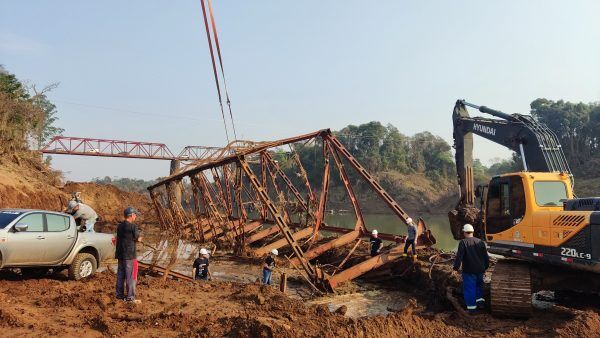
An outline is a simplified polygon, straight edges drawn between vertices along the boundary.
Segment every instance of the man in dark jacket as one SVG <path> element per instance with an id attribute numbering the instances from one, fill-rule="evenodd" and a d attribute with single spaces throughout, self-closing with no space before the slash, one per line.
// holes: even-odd
<path id="1" fill-rule="evenodd" d="M 374 229 L 370 238 L 370 253 L 372 257 L 377 256 L 379 253 L 381 249 L 382 241 L 378 236 L 378 230 Z"/>
<path id="2" fill-rule="evenodd" d="M 463 230 L 465 238 L 460 241 L 454 264 L 454 270 L 458 271 L 462 264 L 463 292 L 466 306 L 470 313 L 475 312 L 478 306 L 483 308 L 485 304 L 485 300 L 483 297 L 483 274 L 489 267 L 489 258 L 485 243 L 479 239 L 473 236 L 474 230 L 472 224 L 465 224 Z"/>
<path id="3" fill-rule="evenodd" d="M 138 226 L 134 223 L 139 213 L 133 207 L 129 207 L 124 210 L 124 221 L 117 226 L 116 245 L 116 251 L 115 255 L 118 261 L 116 288 L 116 298 L 139 304 L 141 301 L 136 299 L 136 288 L 138 264 L 136 258 L 136 243 L 141 242 L 142 238 Z M 124 283 L 127 287 L 127 295 L 124 294 Z"/>
<path id="4" fill-rule="evenodd" d="M 193 262 L 192 277 L 193 275 L 194 280 L 209 280 L 210 276 L 209 265 L 209 251 L 205 248 L 201 248 L 198 258 Z"/>

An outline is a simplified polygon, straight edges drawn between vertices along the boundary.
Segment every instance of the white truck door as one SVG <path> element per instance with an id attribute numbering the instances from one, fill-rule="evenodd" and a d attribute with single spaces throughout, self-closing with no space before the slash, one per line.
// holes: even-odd
<path id="1" fill-rule="evenodd" d="M 69 254 L 76 239 L 75 226 L 70 224 L 70 217 L 64 215 L 49 213 L 45 213 L 47 227 L 45 233 L 45 244 L 46 248 L 45 255 L 45 260 L 52 265 L 62 261 Z"/>
<path id="2" fill-rule="evenodd" d="M 6 265 L 36 265 L 44 263 L 45 249 L 44 217 L 42 213 L 32 213 L 21 218 L 12 228 L 7 235 L 7 239 L 5 243 L 6 253 Z M 14 226 L 26 224 L 28 228 L 24 231 L 16 231 Z"/>

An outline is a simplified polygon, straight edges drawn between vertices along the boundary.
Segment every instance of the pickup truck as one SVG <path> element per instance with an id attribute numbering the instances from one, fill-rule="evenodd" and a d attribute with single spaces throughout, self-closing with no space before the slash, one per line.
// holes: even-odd
<path id="1" fill-rule="evenodd" d="M 91 276 L 96 270 L 100 262 L 114 257 L 116 240 L 114 235 L 90 232 L 81 232 L 72 216 L 63 213 L 43 210 L 17 209 L 0 209 L 0 269 L 20 268 L 23 275 L 30 276 L 46 275 L 51 268 L 55 272 L 67 269 L 69 278 L 77 280 Z"/>

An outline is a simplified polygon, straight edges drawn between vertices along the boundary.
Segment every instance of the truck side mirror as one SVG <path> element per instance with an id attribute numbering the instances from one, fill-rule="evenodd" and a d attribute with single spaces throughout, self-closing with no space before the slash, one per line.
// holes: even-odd
<path id="1" fill-rule="evenodd" d="M 19 223 L 15 225 L 14 228 L 16 232 L 23 232 L 27 231 L 28 227 L 28 225 L 24 223 Z"/>

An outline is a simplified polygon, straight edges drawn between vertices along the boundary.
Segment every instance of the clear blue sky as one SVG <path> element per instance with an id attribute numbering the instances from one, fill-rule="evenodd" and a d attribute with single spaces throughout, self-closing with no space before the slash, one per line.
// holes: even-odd
<path id="1" fill-rule="evenodd" d="M 281 138 L 328 127 L 335 129 L 376 120 L 397 126 L 405 135 L 428 130 L 451 142 L 451 110 L 457 97 L 508 112 L 528 113 L 529 103 L 537 97 L 588 102 L 600 100 L 600 1 L 225 1 L 213 0 L 238 133 L 246 139 L 260 140 Z M 186 145 L 224 145 L 225 139 L 219 112 L 199 1 L 0 1 L 0 63 L 19 77 L 41 85 L 60 81 L 60 85 L 49 97 L 57 103 L 64 135 L 165 142 L 175 151 Z M 69 179 L 83 180 L 98 176 L 153 178 L 168 173 L 168 162 L 55 156 L 53 162 Z M 476 146 L 476 155 L 485 161 L 498 156 L 507 157 L 509 153 L 482 140 Z M 99 109 L 93 106 L 110 107 L 118 110 Z"/>

